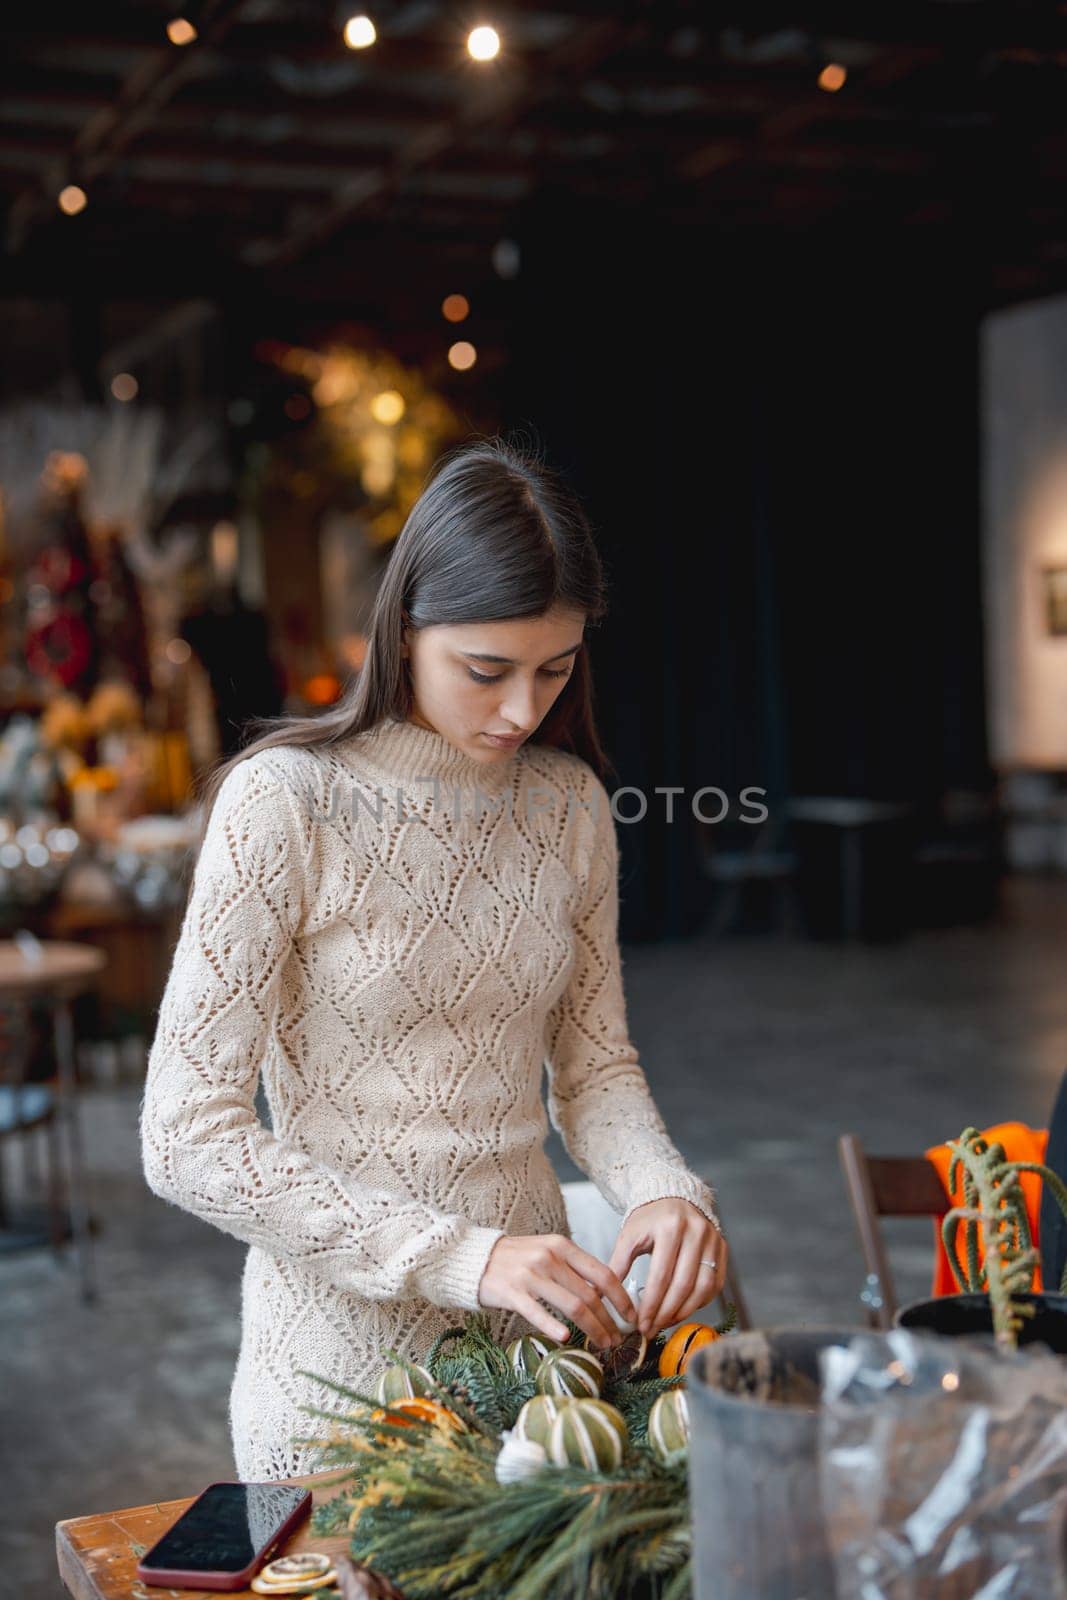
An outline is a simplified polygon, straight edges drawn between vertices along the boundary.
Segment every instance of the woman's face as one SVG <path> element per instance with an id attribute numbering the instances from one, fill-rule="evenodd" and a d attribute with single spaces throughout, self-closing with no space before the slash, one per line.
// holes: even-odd
<path id="1" fill-rule="evenodd" d="M 410 720 L 439 732 L 451 743 L 486 765 L 504 759 L 536 730 L 563 689 L 574 667 L 576 652 L 583 645 L 584 613 L 555 607 L 541 617 L 483 623 L 437 625 L 405 630 L 404 654 L 410 659 L 414 702 Z M 494 743 L 492 735 L 505 735 L 517 741 L 509 746 Z"/>

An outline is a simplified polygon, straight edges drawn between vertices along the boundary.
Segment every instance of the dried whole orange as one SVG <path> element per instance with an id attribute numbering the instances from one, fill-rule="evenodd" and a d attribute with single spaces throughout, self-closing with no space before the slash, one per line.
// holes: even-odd
<path id="1" fill-rule="evenodd" d="M 717 1340 L 720 1334 L 712 1327 L 701 1323 L 687 1322 L 682 1324 L 670 1335 L 660 1354 L 658 1368 L 660 1377 L 670 1377 L 684 1374 L 689 1359 L 694 1350 Z"/>

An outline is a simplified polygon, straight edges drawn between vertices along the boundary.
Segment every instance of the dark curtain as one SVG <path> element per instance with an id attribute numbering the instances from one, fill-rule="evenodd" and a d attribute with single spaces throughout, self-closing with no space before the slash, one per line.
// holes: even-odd
<path id="1" fill-rule="evenodd" d="M 718 785 L 731 801 L 722 837 L 740 838 L 741 790 L 757 785 L 778 824 L 789 794 L 856 795 L 928 803 L 950 783 L 986 782 L 978 511 L 977 308 L 959 261 L 931 258 L 909 240 L 746 235 L 743 245 L 710 230 L 645 226 L 636 215 L 593 219 L 562 196 L 546 195 L 526 220 L 521 277 L 514 286 L 516 342 L 504 403 L 504 425 L 531 429 L 577 488 L 593 518 L 611 586 L 612 615 L 592 638 L 601 728 L 619 777 L 608 787 L 635 786 L 648 795 L 645 819 L 620 825 L 622 937 L 635 940 L 689 935 L 704 923 L 710 894 L 689 800 L 704 785 Z M 671 824 L 656 785 L 683 785 Z M 632 794 L 619 801 L 621 814 L 639 809 Z"/>

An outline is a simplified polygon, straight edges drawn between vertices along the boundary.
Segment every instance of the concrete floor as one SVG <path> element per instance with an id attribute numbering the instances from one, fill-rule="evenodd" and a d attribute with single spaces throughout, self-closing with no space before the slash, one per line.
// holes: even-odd
<path id="1" fill-rule="evenodd" d="M 624 950 L 631 1030 L 668 1127 L 689 1161 L 712 1178 L 754 1320 L 763 1325 L 856 1319 L 862 1269 L 837 1165 L 835 1137 L 851 1129 L 876 1151 L 902 1153 L 1012 1115 L 1042 1126 L 1067 1059 L 1067 882 L 1015 879 L 1006 885 L 1001 916 L 988 926 L 922 933 L 898 944 L 851 946 L 782 940 L 705 940 Z M 241 1244 L 151 1196 L 141 1183 L 137 1142 L 138 1080 L 87 1084 L 82 1104 L 94 1210 L 102 1225 L 96 1248 L 101 1295 L 94 1307 L 80 1303 L 73 1273 L 42 1252 L 0 1261 L 0 1454 L 5 1492 L 0 1537 L 7 1590 L 25 1600 L 60 1600 L 53 1553 L 55 1520 L 193 1493 L 213 1478 L 233 1476 L 225 1405 L 237 1349 Z M 930 1224 L 922 1221 L 890 1227 L 900 1298 L 915 1298 L 929 1286 Z M 562 1178 L 579 1177 L 553 1137 L 551 1149 Z"/>

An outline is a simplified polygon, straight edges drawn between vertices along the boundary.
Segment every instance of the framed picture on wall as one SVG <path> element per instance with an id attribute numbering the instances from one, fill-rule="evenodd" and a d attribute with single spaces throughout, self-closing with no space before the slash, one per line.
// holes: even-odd
<path id="1" fill-rule="evenodd" d="M 1042 570 L 1043 594 L 1047 633 L 1054 636 L 1067 636 L 1067 564 L 1063 565 L 1045 566 Z"/>

